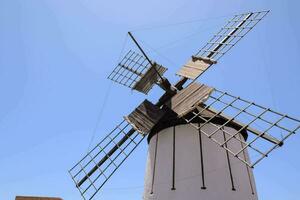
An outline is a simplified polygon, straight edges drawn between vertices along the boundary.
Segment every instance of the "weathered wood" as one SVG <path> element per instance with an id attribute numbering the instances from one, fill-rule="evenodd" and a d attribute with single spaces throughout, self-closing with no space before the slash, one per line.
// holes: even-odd
<path id="1" fill-rule="evenodd" d="M 170 108 L 175 112 L 177 113 L 179 117 L 181 117 L 186 114 L 192 110 L 197 106 L 207 100 L 207 99 L 213 90 L 214 89 L 203 84 L 193 83 L 190 86 L 180 91 L 173 97 L 171 99 L 168 104 L 169 108 Z"/>
<path id="2" fill-rule="evenodd" d="M 216 62 L 208 58 L 192 56 L 192 58 L 176 73 L 177 75 L 185 77 L 193 80 L 203 73 L 205 70 L 213 64 L 217 63 Z"/>
<path id="3" fill-rule="evenodd" d="M 151 130 L 158 122 L 163 116 L 165 112 L 147 100 L 146 100 L 136 108 L 131 114 L 126 117 L 125 118 L 128 123 L 130 123 L 135 130 L 144 135 L 149 133 Z"/>
<path id="4" fill-rule="evenodd" d="M 160 79 L 160 75 L 162 76 L 167 69 L 162 66 L 158 65 L 155 62 L 154 65 L 150 67 L 137 83 L 133 86 L 133 89 L 143 93 L 146 94 L 150 91 L 154 84 Z"/>

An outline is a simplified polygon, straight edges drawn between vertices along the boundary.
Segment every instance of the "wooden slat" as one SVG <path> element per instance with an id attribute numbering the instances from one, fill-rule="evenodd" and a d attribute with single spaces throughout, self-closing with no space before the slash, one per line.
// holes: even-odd
<path id="1" fill-rule="evenodd" d="M 193 80 L 203 73 L 203 72 L 213 64 L 216 62 L 207 58 L 197 57 L 193 56 L 176 74 Z"/>
<path id="2" fill-rule="evenodd" d="M 175 112 L 176 112 L 179 117 L 183 116 L 192 110 L 197 106 L 207 100 L 207 99 L 213 90 L 214 89 L 203 84 L 196 83 L 192 83 L 190 86 L 182 90 L 173 97 L 172 98 L 168 104 L 171 109 Z"/>
<path id="3" fill-rule="evenodd" d="M 135 130 L 144 135 L 149 133 L 153 127 L 157 124 L 160 119 L 164 116 L 165 112 L 147 100 L 146 100 L 136 108 L 131 114 L 126 117 L 125 118 L 128 123 L 130 123 Z"/>
<path id="4" fill-rule="evenodd" d="M 167 69 L 162 66 L 155 64 L 154 66 L 150 67 L 147 71 L 141 78 L 133 87 L 133 89 L 143 93 L 146 94 L 150 91 L 153 86 L 159 79 L 160 78 L 157 72 L 157 70 L 160 75 L 163 75 L 166 70 Z M 155 69 L 156 67 L 156 71 Z"/>

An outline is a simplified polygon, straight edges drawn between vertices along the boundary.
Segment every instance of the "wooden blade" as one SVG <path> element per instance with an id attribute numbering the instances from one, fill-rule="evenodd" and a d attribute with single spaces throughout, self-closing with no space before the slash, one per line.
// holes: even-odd
<path id="1" fill-rule="evenodd" d="M 131 114 L 126 117 L 125 118 L 126 121 L 131 124 L 134 129 L 140 133 L 144 135 L 148 134 L 151 130 L 159 121 L 164 115 L 165 111 L 160 109 L 159 107 L 154 105 L 150 102 L 146 100 L 136 108 Z"/>
<path id="2" fill-rule="evenodd" d="M 133 86 L 132 89 L 136 90 L 142 93 L 147 94 L 151 90 L 154 85 L 155 84 L 159 82 L 159 80 L 161 80 L 160 76 L 162 76 L 165 72 L 167 69 L 162 66 L 158 65 L 159 64 L 154 63 L 141 77 Z"/>
<path id="3" fill-rule="evenodd" d="M 167 104 L 168 107 L 176 113 L 177 113 L 178 117 L 181 117 L 190 112 L 194 109 L 200 104 L 207 100 L 207 99 L 213 90 L 214 89 L 203 84 L 195 83 L 194 83 L 180 91 L 174 96 L 173 96 Z"/>
<path id="4" fill-rule="evenodd" d="M 183 77 L 194 80 L 195 79 L 207 70 L 211 65 L 216 63 L 217 62 L 212 60 L 208 58 L 207 58 L 192 56 L 192 58 L 179 70 L 176 74 Z"/>

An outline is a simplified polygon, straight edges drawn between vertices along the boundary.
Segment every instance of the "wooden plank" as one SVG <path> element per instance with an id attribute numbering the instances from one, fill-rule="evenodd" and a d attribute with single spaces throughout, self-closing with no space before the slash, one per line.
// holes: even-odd
<path id="1" fill-rule="evenodd" d="M 125 117 L 125 120 L 132 125 L 133 128 L 140 133 L 144 135 L 149 133 L 153 127 L 157 124 L 160 119 L 164 116 L 165 112 L 147 100 L 146 100 L 141 104 L 129 115 Z"/>
<path id="2" fill-rule="evenodd" d="M 213 90 L 214 89 L 203 84 L 196 83 L 192 83 L 190 86 L 184 89 L 179 92 L 173 97 L 171 99 L 167 105 L 175 112 L 176 112 L 179 117 L 183 116 L 195 108 L 200 104 L 207 100 L 207 99 Z"/>
<path id="3" fill-rule="evenodd" d="M 194 79 L 200 75 L 203 71 L 207 69 L 210 65 L 202 61 L 196 61 L 194 62 L 191 60 L 181 68 L 177 73 L 177 75 L 183 76 L 188 78 L 190 79 Z"/>
<path id="4" fill-rule="evenodd" d="M 197 57 L 193 56 L 176 74 L 193 80 L 203 73 L 203 72 L 213 64 L 216 62 L 208 58 Z"/>
<path id="5" fill-rule="evenodd" d="M 133 89 L 143 93 L 146 94 L 150 91 L 153 86 L 159 79 L 160 78 L 156 71 L 156 70 L 159 72 L 160 76 L 161 74 L 162 76 L 167 69 L 162 66 L 155 64 L 154 66 L 150 67 L 137 83 L 133 86 Z M 155 71 L 155 67 L 156 69 Z"/>

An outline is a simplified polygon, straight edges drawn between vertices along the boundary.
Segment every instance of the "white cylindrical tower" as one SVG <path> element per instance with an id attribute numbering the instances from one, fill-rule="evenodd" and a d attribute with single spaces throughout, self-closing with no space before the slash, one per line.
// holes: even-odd
<path id="1" fill-rule="evenodd" d="M 148 200 L 228 200 L 258 200 L 252 170 L 239 160 L 233 157 L 203 134 L 188 124 L 177 124 L 159 130 L 157 134 L 152 134 L 149 138 L 149 147 L 146 170 L 145 181 L 145 187 L 143 199 Z M 232 149 L 236 148 L 241 149 L 241 142 L 232 142 L 227 144 Z M 222 139 L 227 138 L 221 129 L 215 134 Z M 209 125 L 206 125 L 201 129 L 207 132 L 210 130 L 216 130 Z M 233 127 L 225 127 L 226 131 L 236 131 Z M 249 157 L 245 151 L 244 156 Z"/>

